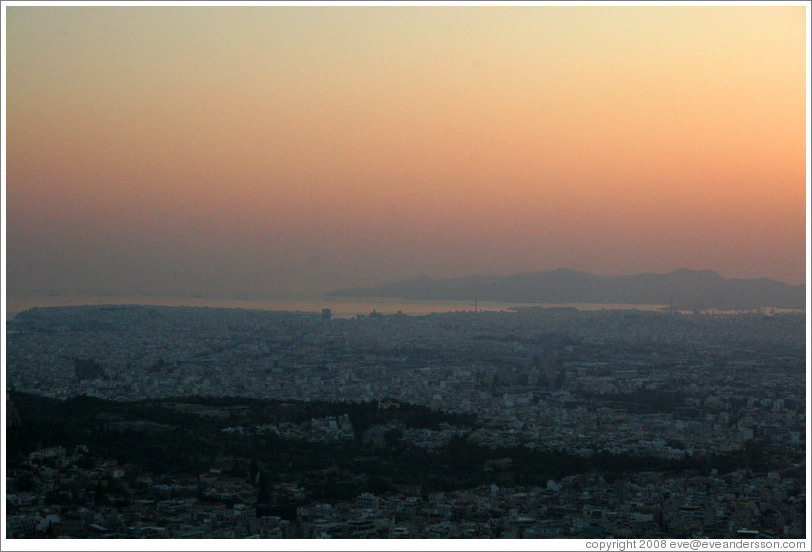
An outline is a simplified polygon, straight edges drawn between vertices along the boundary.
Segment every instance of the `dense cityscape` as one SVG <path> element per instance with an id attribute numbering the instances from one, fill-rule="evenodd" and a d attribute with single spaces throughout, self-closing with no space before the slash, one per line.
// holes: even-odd
<path id="1" fill-rule="evenodd" d="M 422 547 L 465 550 L 595 550 L 812 549 L 809 455 L 810 367 L 809 2 L 463 2 L 269 0 L 240 2 L 53 2 L 1 1 L 3 146 L 0 165 L 3 318 L 0 549 L 325 549 L 411 549 Z"/>
<path id="2" fill-rule="evenodd" d="M 612 310 L 585 312 L 567 308 L 530 308 L 498 312 L 460 311 L 419 316 L 370 314 L 349 319 L 332 318 L 329 308 L 320 313 L 144 306 L 93 306 L 29 309 L 8 322 L 7 334 L 7 431 L 7 531 L 9 537 L 310 538 L 454 538 L 735 537 L 803 538 L 805 534 L 805 316 L 801 313 L 763 311 L 733 314 Z M 160 449 L 161 462 L 147 446 L 168 438 L 201 450 Z"/>

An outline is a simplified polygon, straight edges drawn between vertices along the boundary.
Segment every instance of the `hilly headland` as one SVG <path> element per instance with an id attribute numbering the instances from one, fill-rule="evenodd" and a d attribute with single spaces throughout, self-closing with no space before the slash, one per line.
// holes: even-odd
<path id="1" fill-rule="evenodd" d="M 476 300 L 518 303 L 585 303 L 666 305 L 678 309 L 707 309 L 740 310 L 764 308 L 803 309 L 805 304 L 805 288 L 770 279 L 728 279 L 711 270 L 696 270 L 682 269 L 662 274 L 644 273 L 630 275 L 602 276 L 569 269 L 559 269 L 552 271 L 525 273 L 506 276 L 471 276 L 447 279 L 416 278 L 371 287 L 337 290 L 329 292 L 327 297 L 395 297 L 413 300 Z"/>

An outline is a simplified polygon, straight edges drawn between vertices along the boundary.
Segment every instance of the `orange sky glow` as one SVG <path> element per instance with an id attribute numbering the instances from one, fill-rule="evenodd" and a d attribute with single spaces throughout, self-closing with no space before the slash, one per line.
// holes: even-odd
<path id="1" fill-rule="evenodd" d="M 767 277 L 801 285 L 806 273 L 807 113 L 807 6 L 603 6 L 111 7 L 6 7 L 7 292 L 38 290 L 320 290 L 375 284 L 418 276 L 449 277 L 573 268 L 603 275 L 709 268 L 729 278 Z"/>

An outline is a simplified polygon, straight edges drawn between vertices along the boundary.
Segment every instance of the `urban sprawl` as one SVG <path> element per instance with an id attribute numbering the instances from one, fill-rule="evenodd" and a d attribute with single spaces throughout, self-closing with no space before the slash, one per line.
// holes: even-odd
<path id="1" fill-rule="evenodd" d="M 7 330 L 7 427 L 24 433 L 27 421 L 21 402 L 28 395 L 65 401 L 82 397 L 128 402 L 163 399 L 164 411 L 200 418 L 223 440 L 249 439 L 356 450 L 358 464 L 394 445 L 434 459 L 453 446 L 485 451 L 474 487 L 442 489 L 375 475 L 387 484 L 338 499 L 314 491 L 313 472 L 326 481 L 341 475 L 343 468 L 325 461 L 305 474 L 294 465 L 263 479 L 263 459 L 224 453 L 196 473 L 157 473 L 127 460 L 99 455 L 90 442 L 58 446 L 45 440 L 8 465 L 6 534 L 11 538 L 58 536 L 89 538 L 587 538 L 623 537 L 804 538 L 806 529 L 805 314 L 792 312 L 686 313 L 628 310 L 580 311 L 568 308 L 531 308 L 508 311 L 461 311 L 418 316 L 372 313 L 345 319 L 331 317 L 329 309 L 318 313 L 147 306 L 92 306 L 31 309 L 9 320 Z M 603 468 L 550 477 L 530 485 L 520 474 L 520 449 L 536 455 L 554 452 L 598 466 L 615 466 L 612 459 L 647 459 L 639 469 Z M 277 419 L 256 423 L 238 399 L 339 404 L 335 413 L 296 421 Z M 435 425 L 408 425 L 396 413 L 412 405 L 460 417 Z M 106 417 L 104 430 L 147 439 L 160 424 Z M 360 430 L 350 405 L 373 403 L 386 417 Z M 230 404 L 191 400 L 187 397 L 235 398 Z M 711 458 L 749 459 L 743 462 L 699 461 Z"/>

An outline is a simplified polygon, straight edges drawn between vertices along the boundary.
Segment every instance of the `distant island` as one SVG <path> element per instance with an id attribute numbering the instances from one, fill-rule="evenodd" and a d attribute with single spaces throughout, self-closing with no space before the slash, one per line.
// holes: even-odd
<path id="1" fill-rule="evenodd" d="M 771 308 L 805 309 L 805 285 L 795 286 L 769 279 L 725 279 L 714 271 L 682 269 L 663 274 L 648 273 L 604 277 L 569 269 L 559 269 L 553 271 L 526 273 L 507 276 L 472 276 L 448 279 L 417 278 L 372 287 L 337 290 L 327 293 L 327 297 L 394 297 L 412 300 L 434 300 L 495 301 L 517 303 L 543 303 L 554 304 L 573 303 L 662 305 L 681 310 L 709 309 L 736 310 Z"/>

